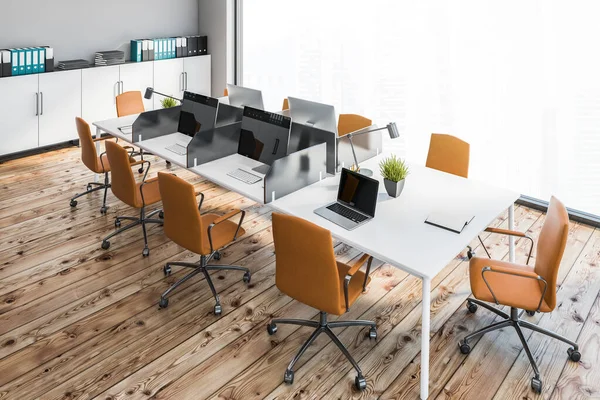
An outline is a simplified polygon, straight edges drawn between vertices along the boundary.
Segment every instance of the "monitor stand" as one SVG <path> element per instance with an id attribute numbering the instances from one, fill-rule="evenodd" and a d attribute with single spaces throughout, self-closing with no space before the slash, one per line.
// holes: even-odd
<path id="1" fill-rule="evenodd" d="M 254 171 L 261 174 L 266 175 L 269 170 L 270 170 L 271 166 L 267 164 L 263 164 L 252 169 Z"/>

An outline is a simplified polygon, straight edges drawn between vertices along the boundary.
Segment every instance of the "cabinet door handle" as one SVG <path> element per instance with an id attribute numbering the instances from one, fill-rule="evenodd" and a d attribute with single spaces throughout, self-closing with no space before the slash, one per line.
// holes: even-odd
<path id="1" fill-rule="evenodd" d="M 188 73 L 186 72 L 184 72 L 185 76 L 185 90 L 188 90 Z"/>
<path id="2" fill-rule="evenodd" d="M 185 90 L 184 81 L 184 74 L 182 71 L 180 78 L 180 91 L 184 91 Z"/>
<path id="3" fill-rule="evenodd" d="M 39 93 L 36 92 L 35 95 L 36 111 L 36 116 L 39 116 Z"/>
<path id="4" fill-rule="evenodd" d="M 40 101 L 41 105 L 40 110 L 40 115 L 43 115 L 44 113 L 44 99 L 43 92 L 40 92 Z"/>
<path id="5" fill-rule="evenodd" d="M 120 81 L 120 94 L 123 94 L 124 92 L 124 85 L 123 81 Z"/>

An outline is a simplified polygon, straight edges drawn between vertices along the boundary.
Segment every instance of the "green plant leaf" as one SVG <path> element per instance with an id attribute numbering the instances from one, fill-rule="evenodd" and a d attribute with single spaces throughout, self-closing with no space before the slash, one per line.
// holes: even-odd
<path id="1" fill-rule="evenodd" d="M 161 100 L 161 104 L 163 108 L 169 108 L 174 107 L 178 105 L 178 102 L 174 99 L 166 97 Z"/>
<path id="2" fill-rule="evenodd" d="M 379 165 L 381 174 L 384 179 L 387 179 L 393 182 L 398 182 L 406 178 L 409 173 L 409 168 L 405 161 L 395 155 L 392 155 L 388 157 L 381 160 Z"/>

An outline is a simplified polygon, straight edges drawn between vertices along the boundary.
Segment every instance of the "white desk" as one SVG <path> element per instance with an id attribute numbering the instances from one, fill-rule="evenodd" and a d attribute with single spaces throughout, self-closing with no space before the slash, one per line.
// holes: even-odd
<path id="1" fill-rule="evenodd" d="M 382 155 L 360 164 L 376 172 L 373 177 L 380 180 L 379 194 L 375 218 L 350 232 L 315 214 L 313 210 L 336 200 L 340 177 L 331 177 L 268 204 L 275 210 L 302 218 L 331 231 L 333 236 L 345 243 L 422 279 L 421 386 L 421 398 L 428 398 L 429 362 L 430 301 L 431 280 L 482 231 L 500 214 L 508 208 L 512 211 L 514 202 L 520 197 L 518 193 L 419 166 L 412 166 L 402 194 L 395 199 L 388 196 L 378 171 L 378 163 Z M 475 217 L 460 235 L 423 223 L 429 214 L 434 211 L 465 212 Z M 509 219 L 514 216 L 510 210 Z"/>
<path id="2" fill-rule="evenodd" d="M 353 230 L 348 231 L 315 214 L 315 209 L 336 200 L 339 176 L 330 177 L 268 204 L 275 210 L 305 219 L 329 230 L 339 240 L 422 279 L 421 386 L 421 398 L 426 399 L 429 393 L 429 348 L 431 280 L 482 231 L 500 214 L 508 208 L 510 230 L 514 227 L 514 203 L 519 197 L 518 193 L 419 166 L 411 166 L 411 171 L 401 196 L 395 199 L 388 196 L 379 173 L 378 163 L 384 154 L 361 163 L 361 167 L 370 168 L 380 181 L 378 202 L 375 219 Z M 228 176 L 227 173 L 240 166 L 249 170 L 259 164 L 254 161 L 236 154 L 195 167 L 190 170 L 215 183 L 261 203 L 264 201 L 264 181 L 249 185 Z M 430 212 L 441 211 L 469 213 L 475 217 L 460 235 L 423 223 Z M 163 148 L 178 141 L 175 134 L 135 143 L 139 147 L 185 168 L 185 156 L 180 156 Z M 125 125 L 131 125 L 138 115 L 93 123 L 99 131 L 103 131 L 131 143 L 131 135 L 124 135 L 118 128 Z M 514 262 L 514 240 L 509 240 L 509 259 Z"/>

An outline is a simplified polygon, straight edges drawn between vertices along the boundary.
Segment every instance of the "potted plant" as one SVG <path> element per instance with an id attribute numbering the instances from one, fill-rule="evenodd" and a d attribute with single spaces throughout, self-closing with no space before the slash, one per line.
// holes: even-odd
<path id="1" fill-rule="evenodd" d="M 384 184 L 388 195 L 395 198 L 399 196 L 403 189 L 406 177 L 409 173 L 409 169 L 405 161 L 394 155 L 392 155 L 380 161 L 379 165 L 381 174 L 384 179 Z"/>
<path id="2" fill-rule="evenodd" d="M 167 97 L 166 97 L 161 100 L 161 104 L 163 108 L 170 108 L 174 107 L 178 105 L 178 102 L 174 99 Z"/>

